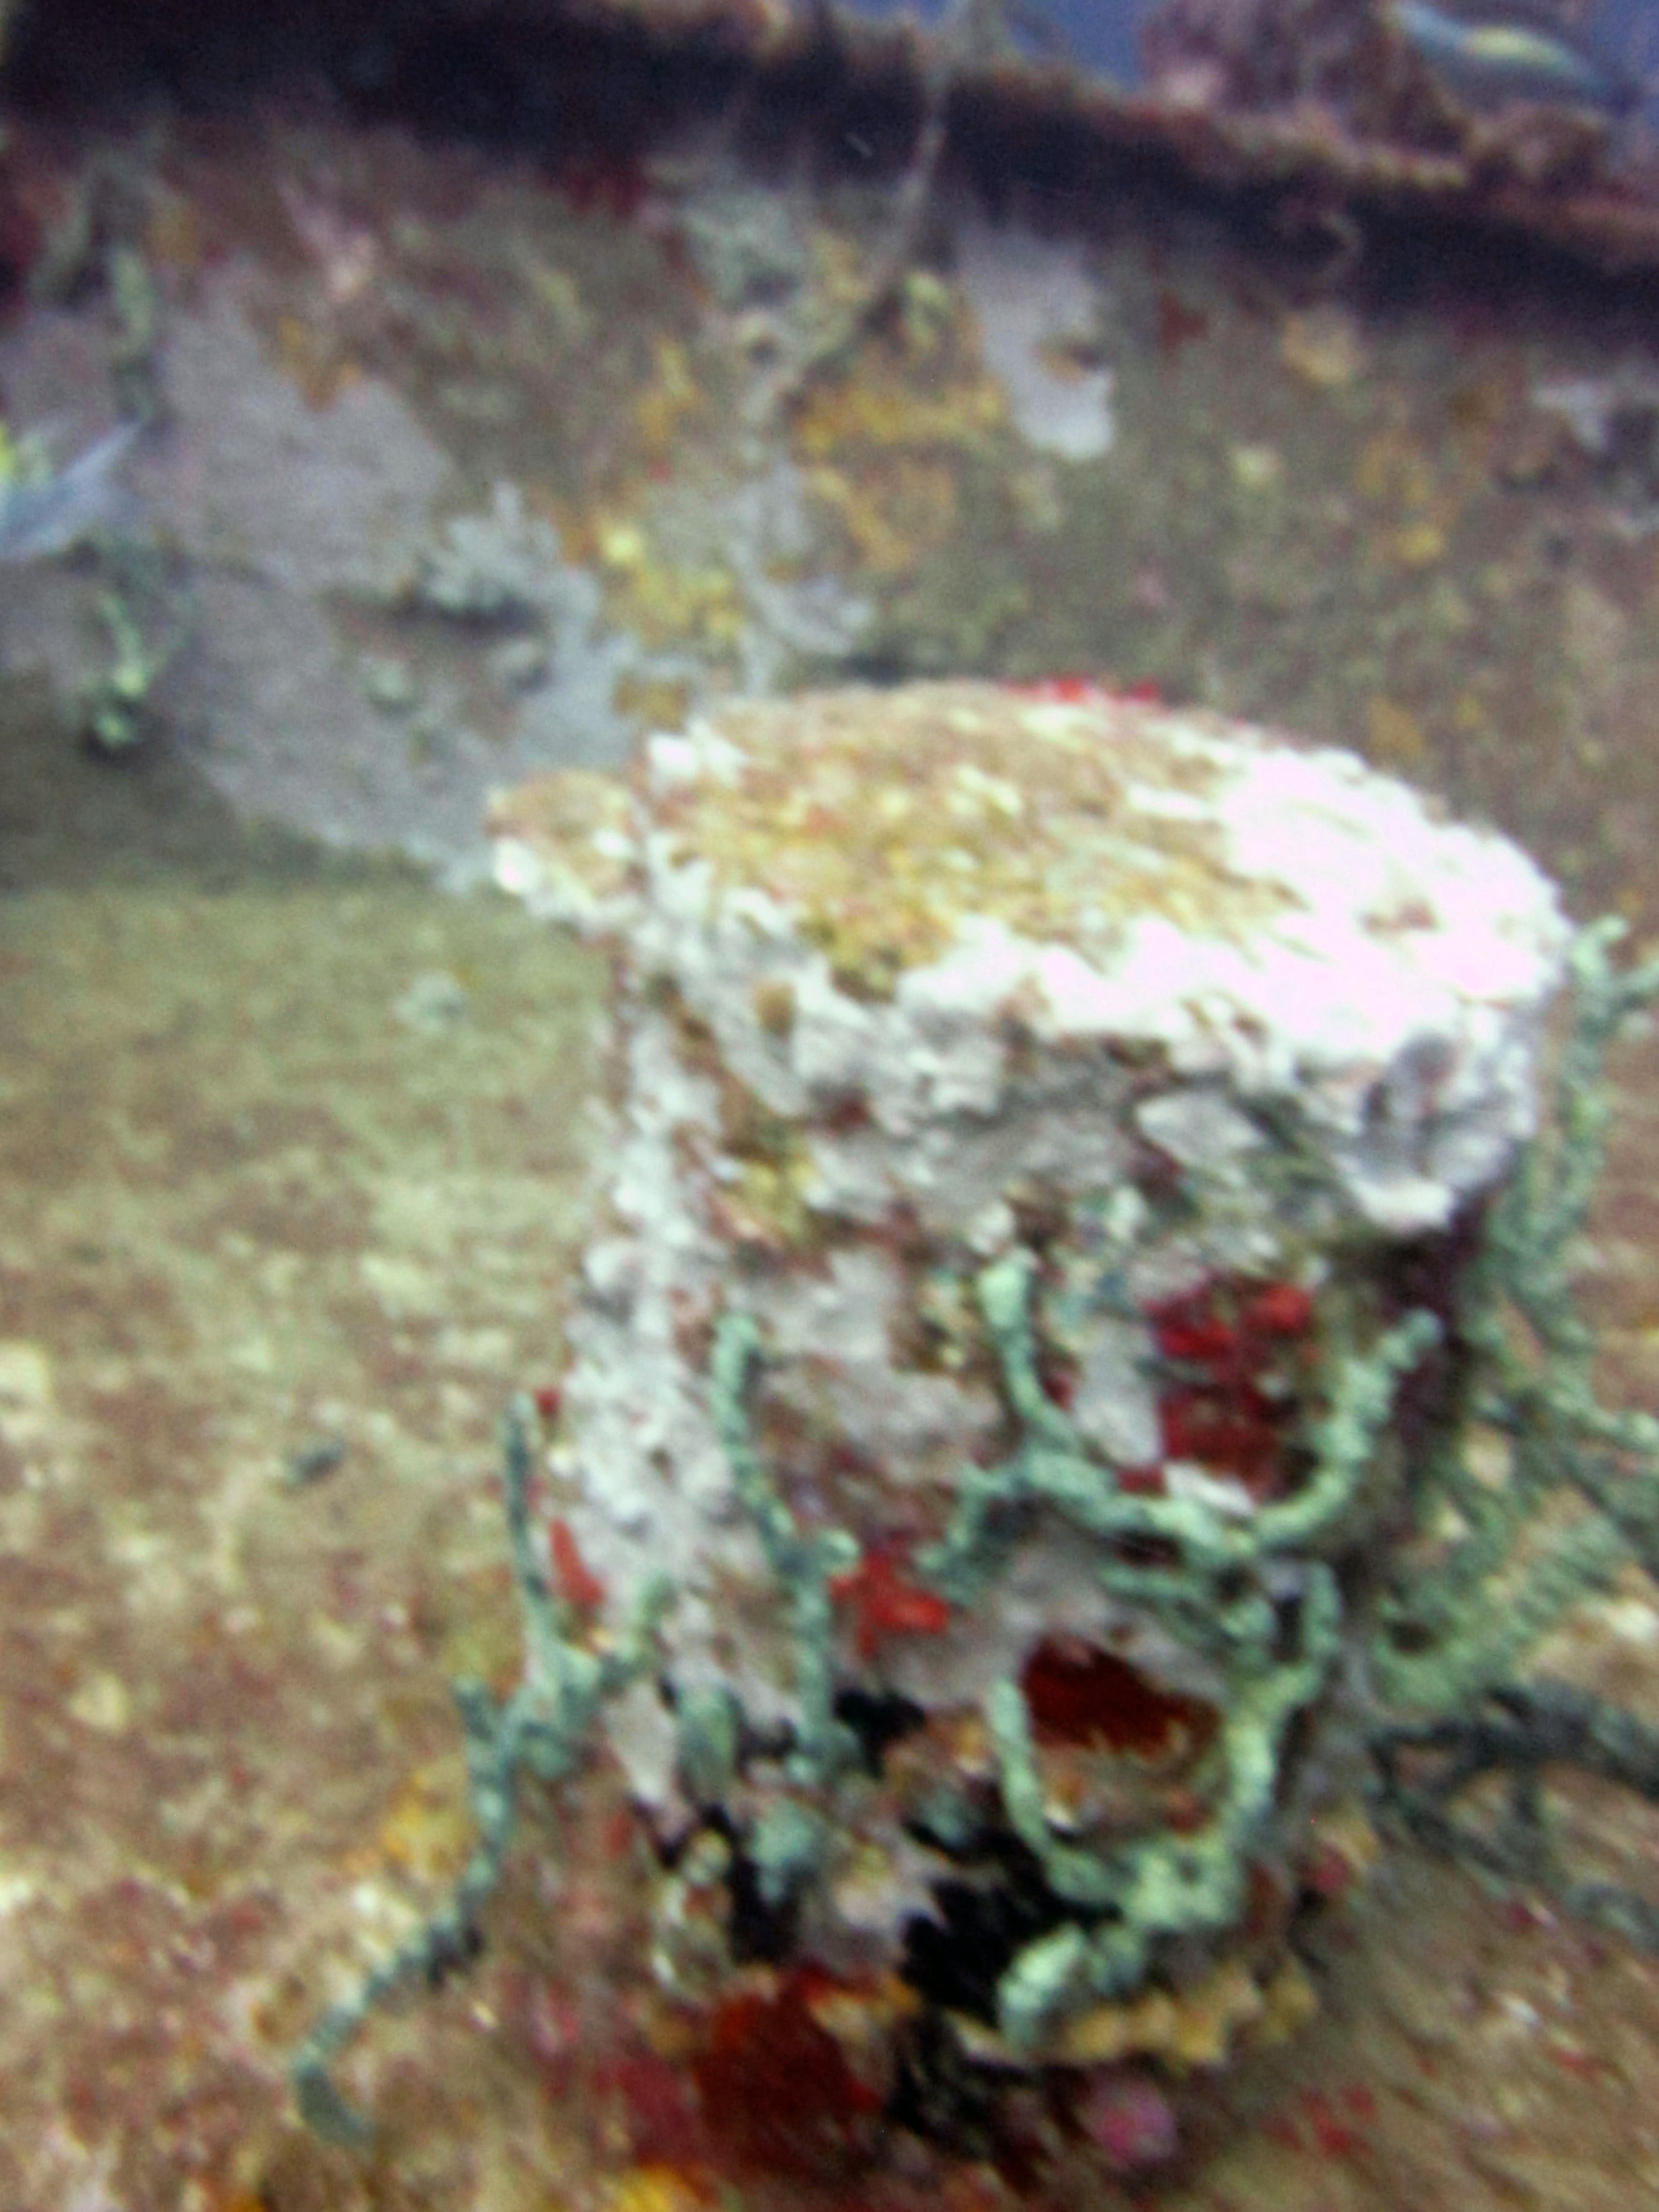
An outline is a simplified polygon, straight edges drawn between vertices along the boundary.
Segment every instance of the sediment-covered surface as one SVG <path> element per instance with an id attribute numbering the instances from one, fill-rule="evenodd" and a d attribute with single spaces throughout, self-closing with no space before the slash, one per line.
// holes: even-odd
<path id="1" fill-rule="evenodd" d="M 516 1631 L 498 1519 L 494 1425 L 505 1389 L 552 1376 L 559 1279 L 580 1231 L 580 1100 L 599 980 L 512 910 L 440 904 L 405 882 L 270 882 L 221 828 L 184 850 L 178 812 L 151 830 L 131 786 L 131 813 L 105 823 L 101 889 L 43 887 L 4 906 L 3 1368 L 6 1713 L 3 1820 L 7 1990 L 0 2062 L 9 2123 L 0 2195 L 27 2207 L 504 2207 L 645 2202 L 639 2161 L 686 2155 L 659 2070 L 586 2071 L 579 2038 L 625 2037 L 646 1926 L 637 1868 L 607 1829 L 612 1785 L 600 1783 L 569 1830 L 537 1808 L 477 1968 L 404 2014 L 378 2019 L 349 2070 L 383 2128 L 367 2160 L 319 2148 L 288 2114 L 282 2069 L 319 2006 L 442 1893 L 468 1839 L 459 1733 L 443 1682 L 463 1670 L 510 1679 Z M 1163 2185 L 1182 2212 L 1252 2208 L 1624 2206 L 1650 2181 L 1659 1977 L 1651 1963 L 1533 1910 L 1502 1906 L 1396 1844 L 1311 1948 L 1322 2025 L 1259 2070 L 1220 2085 L 1194 2167 Z M 1650 1231 L 1651 1047 L 1620 1061 L 1619 1144 L 1593 1255 L 1620 1389 L 1658 1401 Z M 1579 1672 L 1652 1711 L 1659 1623 L 1635 1584 L 1587 1613 L 1570 1646 Z M 970 2165 L 951 2179 L 900 2167 L 842 2188 L 862 2203 L 1012 2203 L 1006 2184 Z M 823 2203 L 810 2187 L 748 2180 L 745 2203 Z M 1640 1820 L 1612 1808 L 1628 1866 L 1646 1851 Z M 696 2181 L 657 2173 L 650 2203 L 693 2201 Z M 65 872 L 99 857 L 91 817 Z M 170 836 L 172 865 L 133 866 Z M 79 776 L 58 781 L 68 820 Z"/>

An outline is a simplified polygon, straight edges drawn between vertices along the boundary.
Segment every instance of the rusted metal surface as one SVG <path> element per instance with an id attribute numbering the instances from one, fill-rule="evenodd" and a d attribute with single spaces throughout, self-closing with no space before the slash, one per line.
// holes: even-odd
<path id="1" fill-rule="evenodd" d="M 234 108 L 275 90 L 324 87 L 355 111 L 538 147 L 586 131 L 611 148 L 651 141 L 696 118 L 726 115 L 740 133 L 783 117 L 823 134 L 830 160 L 902 172 L 929 101 L 943 104 L 954 159 L 1006 190 L 1039 182 L 1098 205 L 1126 186 L 1214 194 L 1273 227 L 1352 257 L 1373 226 L 1434 225 L 1557 251 L 1614 274 L 1659 267 L 1659 173 L 1640 134 L 1581 108 L 1532 102 L 1483 113 L 1462 106 L 1365 11 L 1338 1 L 1337 59 L 1305 93 L 1279 100 L 1213 66 L 1213 15 L 1237 15 L 1267 51 L 1297 45 L 1309 0 L 1248 9 L 1247 0 L 1207 0 L 1207 16 L 1166 29 L 1149 86 L 1120 84 L 1053 42 L 1011 32 L 1000 0 L 964 0 L 925 11 L 790 0 L 494 0 L 494 5 L 364 0 L 341 9 L 220 7 L 211 41 L 183 0 L 135 12 L 91 0 L 47 8 L 38 2 L 11 25 L 10 81 L 24 101 L 107 106 L 158 87 L 195 104 Z"/>

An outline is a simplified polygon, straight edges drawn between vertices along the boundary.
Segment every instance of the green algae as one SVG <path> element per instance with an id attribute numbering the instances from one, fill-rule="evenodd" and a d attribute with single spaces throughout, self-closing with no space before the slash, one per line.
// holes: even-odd
<path id="1" fill-rule="evenodd" d="M 644 1671 L 652 1656 L 655 1626 L 672 1594 L 665 1578 L 643 1590 L 623 1632 L 601 1653 L 576 1640 L 573 1610 L 554 1595 L 541 1565 L 529 1515 L 535 1410 L 526 1400 L 512 1407 L 503 1428 L 504 1476 L 508 1525 L 526 1643 L 523 1675 L 510 1696 L 500 1700 L 480 1681 L 458 1680 L 453 1691 L 465 1730 L 470 1798 L 478 1834 L 473 1850 L 447 1902 L 347 1997 L 325 2012 L 293 2060 L 291 2075 L 301 2113 L 321 2138 L 350 2148 L 372 2141 L 374 2126 L 338 2092 L 330 2066 L 371 2011 L 404 1984 L 419 1978 L 433 1986 L 475 1953 L 479 1914 L 498 1886 L 514 1832 L 520 1784 L 527 1778 L 554 1784 L 568 1779 L 585 1760 L 599 1709 Z"/>
<path id="2" fill-rule="evenodd" d="M 1389 1595 L 1371 1656 L 1377 1691 L 1388 1705 L 1443 1714 L 1473 1705 L 1504 1681 L 1560 1615 L 1631 1558 L 1659 1572 L 1659 1419 L 1603 1407 L 1593 1387 L 1597 1341 L 1573 1291 L 1582 1231 L 1603 1164 L 1607 1109 L 1601 1066 L 1607 1048 L 1629 1016 L 1659 995 L 1659 959 L 1617 972 L 1608 957 L 1623 929 L 1613 921 L 1581 932 L 1572 951 L 1574 1022 L 1555 1077 L 1553 1115 L 1496 1203 L 1460 1290 L 1453 1334 L 1462 1362 L 1458 1417 L 1444 1425 L 1413 1500 L 1418 1527 L 1428 1530 L 1449 1510 L 1462 1532 L 1439 1565 L 1417 1568 Z M 1471 1461 L 1468 1439 L 1477 1425 L 1506 1447 L 1502 1480 L 1484 1480 Z"/>

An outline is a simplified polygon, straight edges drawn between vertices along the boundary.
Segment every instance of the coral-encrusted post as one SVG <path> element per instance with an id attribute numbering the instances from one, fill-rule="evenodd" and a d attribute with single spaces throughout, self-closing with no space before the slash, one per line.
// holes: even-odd
<path id="1" fill-rule="evenodd" d="M 945 2044 L 981 2067 L 1092 2069 L 1079 2111 L 1111 2114 L 1295 2005 L 1285 1936 L 1297 1893 L 1319 1878 L 1322 1806 L 1341 1767 L 1343 1700 L 1379 1555 L 1404 1519 L 1436 1381 L 1437 1315 L 1414 1303 L 1437 1267 L 1444 1314 L 1464 1216 L 1501 1180 L 1533 1124 L 1540 1021 L 1562 976 L 1567 934 L 1551 889 L 1523 854 L 1340 753 L 1069 684 L 1018 691 L 965 683 L 739 706 L 648 748 L 632 781 L 556 775 L 499 804 L 500 880 L 611 949 L 617 976 L 614 1129 L 583 1273 L 548 1482 L 556 1568 L 612 1625 L 665 1570 L 674 1580 L 658 1673 L 621 1694 L 603 1723 L 648 1819 L 676 1844 L 659 1900 L 656 1972 L 679 1996 L 717 1999 L 753 1960 L 800 1966 L 863 1992 L 860 2065 L 888 2027 L 911 2078 Z"/>

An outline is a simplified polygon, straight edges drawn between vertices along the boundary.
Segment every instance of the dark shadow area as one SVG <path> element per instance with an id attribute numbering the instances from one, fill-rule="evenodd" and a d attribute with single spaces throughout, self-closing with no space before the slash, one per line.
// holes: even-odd
<path id="1" fill-rule="evenodd" d="M 624 204 L 646 156 L 701 128 L 715 127 L 760 170 L 805 162 L 825 181 L 895 182 L 912 157 L 923 114 L 915 39 L 901 24 L 813 14 L 760 55 L 732 15 L 597 18 L 548 0 L 353 0 L 198 7 L 173 0 L 137 9 L 115 0 L 33 0 L 18 11 L 3 75 L 4 94 L 32 118 L 121 129 L 165 115 L 223 118 L 271 108 L 321 109 L 351 123 L 391 125 L 539 161 L 553 179 Z M 945 175 L 989 209 L 1066 230 L 1169 229 L 1173 242 L 1194 228 L 1316 291 L 1362 295 L 1370 305 L 1504 313 L 1544 291 L 1564 313 L 1649 323 L 1659 298 L 1659 215 L 1632 193 L 1522 191 L 1474 176 L 1437 190 L 1403 167 L 1392 176 L 1352 141 L 1252 143 L 1256 118 L 1176 111 L 1065 66 L 1029 67 L 1012 59 L 975 71 L 951 92 Z"/>

